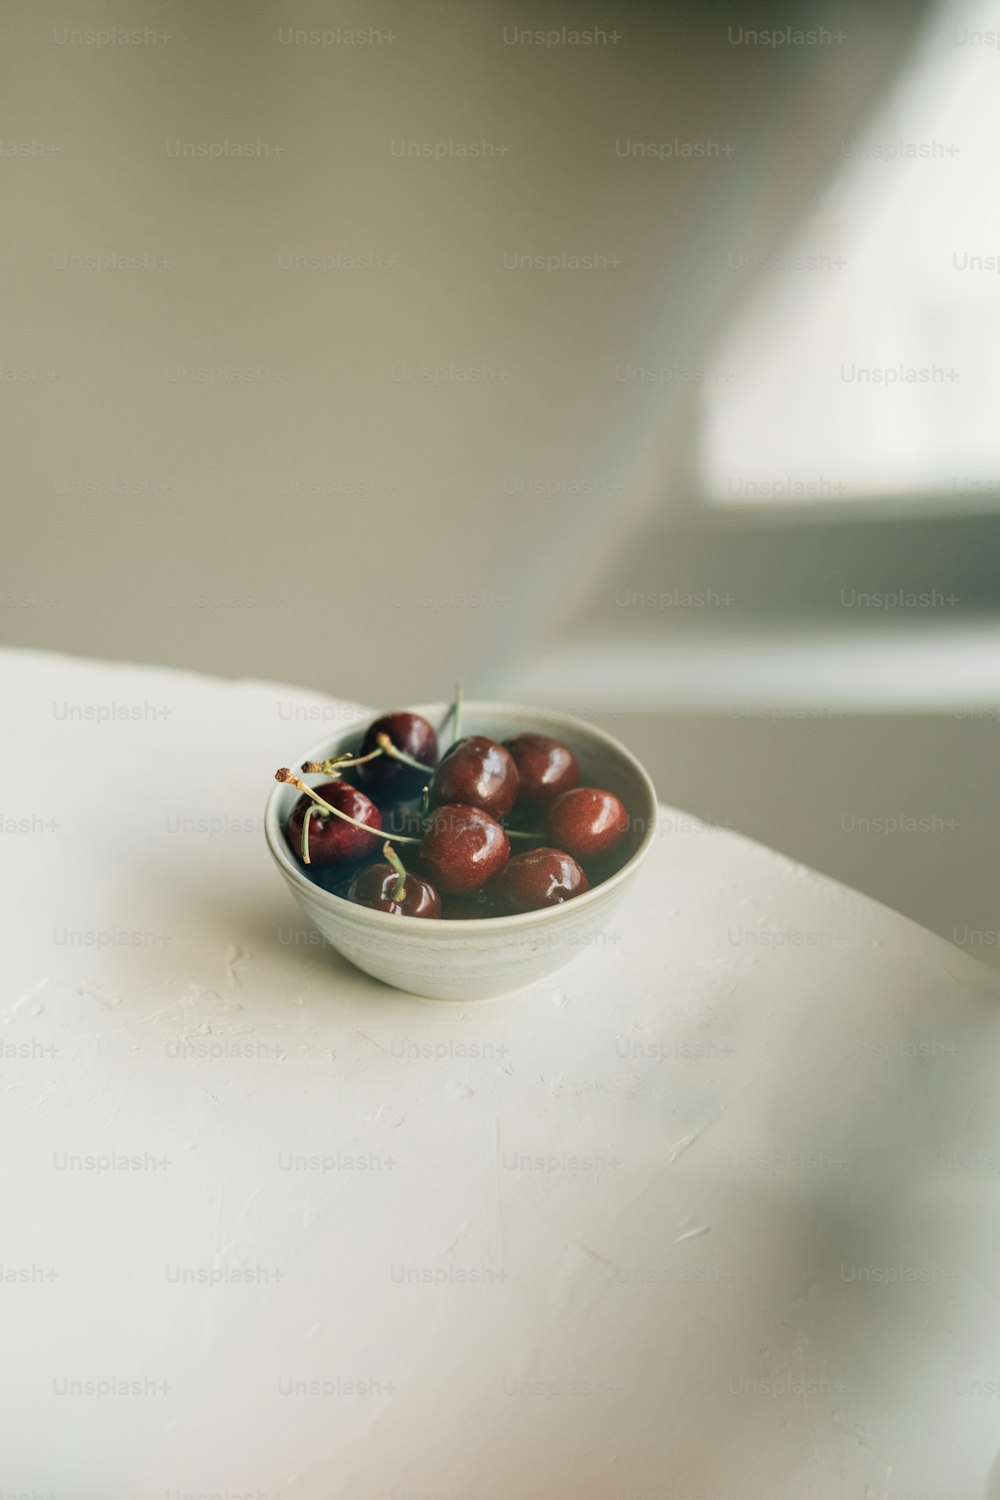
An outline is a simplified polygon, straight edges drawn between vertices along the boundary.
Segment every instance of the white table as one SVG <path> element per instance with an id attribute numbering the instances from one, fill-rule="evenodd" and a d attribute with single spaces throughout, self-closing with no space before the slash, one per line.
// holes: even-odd
<path id="1" fill-rule="evenodd" d="M 311 939 L 264 849 L 260 820 L 273 769 L 355 711 L 305 691 L 17 652 L 0 654 L 5 1000 L 2 1012 L 3 1336 L 0 1488 L 73 1500 L 174 1500 L 177 1492 L 315 1500 L 552 1500 L 866 1500 L 1000 1496 L 989 1474 L 1000 1450 L 1000 983 L 987 969 L 908 921 L 750 842 L 668 811 L 643 891 L 624 905 L 605 941 L 536 990 L 473 1005 L 420 1000 L 380 987 Z M 131 1388 L 102 1395 L 87 1386 L 111 1380 Z"/>

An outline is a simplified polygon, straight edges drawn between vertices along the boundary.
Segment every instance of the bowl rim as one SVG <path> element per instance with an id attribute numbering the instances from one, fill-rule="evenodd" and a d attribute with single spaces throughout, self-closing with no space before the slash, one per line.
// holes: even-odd
<path id="1" fill-rule="evenodd" d="M 464 699 L 463 712 L 490 714 L 494 712 L 544 721 L 552 728 L 544 731 L 528 723 L 521 732 L 552 732 L 554 738 L 564 730 L 568 737 L 580 732 L 601 742 L 629 767 L 642 785 L 652 811 L 641 839 L 629 858 L 614 874 L 570 901 L 524 913 L 467 919 L 423 918 L 402 922 L 399 916 L 353 903 L 319 886 L 302 871 L 289 850 L 278 815 L 278 804 L 293 788 L 277 782 L 269 794 L 264 815 L 264 832 L 270 853 L 284 876 L 298 889 L 336 916 L 346 907 L 352 921 L 371 924 L 375 930 L 439 939 L 443 929 L 456 930 L 455 936 L 481 937 L 491 932 L 510 931 L 513 926 L 533 926 L 578 915 L 629 880 L 650 851 L 657 830 L 659 803 L 653 780 L 637 757 L 612 734 L 576 716 L 529 705 L 498 700 Z M 364 732 L 368 724 L 387 710 L 372 710 L 334 734 L 328 734 L 292 759 L 292 764 L 325 758 L 333 741 Z M 452 704 L 445 702 L 402 705 L 394 710 L 422 714 L 441 731 L 448 721 Z"/>

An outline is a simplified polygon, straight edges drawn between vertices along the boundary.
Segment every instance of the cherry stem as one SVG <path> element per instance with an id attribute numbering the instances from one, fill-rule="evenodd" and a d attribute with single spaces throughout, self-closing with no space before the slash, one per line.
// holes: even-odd
<path id="1" fill-rule="evenodd" d="M 327 759 L 321 762 L 307 761 L 300 767 L 305 774 L 319 774 L 336 775 L 340 770 L 367 763 L 381 756 L 383 751 L 379 748 L 362 757 L 352 758 L 349 751 L 340 756 Z"/>
<path id="2" fill-rule="evenodd" d="M 455 682 L 454 705 L 453 736 L 456 742 L 460 737 L 461 720 L 463 701 L 463 692 L 461 680 Z"/>
<path id="3" fill-rule="evenodd" d="M 286 767 L 275 772 L 276 781 L 292 784 L 312 799 L 315 804 L 325 812 L 338 818 L 374 837 L 378 835 L 381 831 L 359 821 L 333 807 Z M 419 839 L 402 835 L 382 834 L 384 838 L 400 842 L 414 844 L 420 843 Z"/>
<path id="4" fill-rule="evenodd" d="M 384 755 L 401 762 L 415 769 L 426 771 L 432 768 L 410 756 L 395 745 L 387 733 L 378 734 L 378 748 L 361 757 L 352 757 L 350 752 L 319 762 L 308 761 L 302 764 L 303 773 L 314 774 L 318 773 L 335 775 L 344 769 L 368 763 Z"/>
<path id="5" fill-rule="evenodd" d="M 429 816 L 430 806 L 429 786 L 425 785 L 422 789 L 421 796 L 421 805 L 420 816 L 425 819 Z"/>
<path id="6" fill-rule="evenodd" d="M 409 755 L 397 747 L 386 732 L 380 732 L 377 737 L 378 744 L 381 752 L 393 759 L 397 760 L 410 767 L 424 772 L 433 768 Z"/>
<path id="7" fill-rule="evenodd" d="M 303 819 L 301 846 L 302 861 L 307 865 L 311 863 L 309 847 L 309 826 L 311 817 L 319 814 L 319 809 L 313 805 L 307 809 Z"/>
<path id="8" fill-rule="evenodd" d="M 505 828 L 504 830 L 509 838 L 539 839 L 543 837 L 542 832 L 537 832 L 517 830 L 509 828 Z"/>
<path id="9" fill-rule="evenodd" d="M 383 853 L 387 861 L 397 873 L 398 878 L 391 894 L 392 902 L 401 903 L 406 900 L 406 883 L 407 871 L 402 861 L 390 843 L 386 842 L 383 847 Z"/>

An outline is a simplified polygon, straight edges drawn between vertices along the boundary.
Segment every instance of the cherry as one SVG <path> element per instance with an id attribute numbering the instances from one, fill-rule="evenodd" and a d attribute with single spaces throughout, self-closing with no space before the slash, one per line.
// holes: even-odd
<path id="1" fill-rule="evenodd" d="M 346 900 L 353 877 L 359 866 L 354 864 L 317 869 L 312 865 L 307 867 L 310 880 L 327 892 Z"/>
<path id="2" fill-rule="evenodd" d="M 495 818 L 502 818 L 512 810 L 518 791 L 518 772 L 512 756 L 500 743 L 482 736 L 470 736 L 456 741 L 442 758 L 430 782 L 430 797 L 433 805 L 456 804 L 481 809 Z"/>
<path id="3" fill-rule="evenodd" d="M 606 853 L 621 841 L 629 827 L 628 813 L 620 799 L 608 790 L 579 786 L 562 794 L 552 805 L 548 813 L 548 824 L 555 842 L 577 860 L 588 860 Z"/>
<path id="4" fill-rule="evenodd" d="M 401 710 L 386 714 L 375 720 L 366 731 L 359 750 L 359 759 L 380 750 L 380 737 L 385 736 L 397 750 L 427 769 L 419 769 L 385 752 L 357 766 L 357 774 L 362 786 L 374 793 L 399 799 L 411 796 L 427 783 L 438 757 L 438 741 L 436 731 L 430 723 L 420 715 Z"/>
<path id="5" fill-rule="evenodd" d="M 389 802 L 382 808 L 383 826 L 387 833 L 393 835 L 414 835 L 419 840 L 424 831 L 424 822 L 425 814 L 419 802 Z"/>
<path id="6" fill-rule="evenodd" d="M 515 762 L 519 776 L 518 806 L 534 810 L 546 806 L 562 793 L 575 787 L 579 780 L 579 768 L 575 755 L 567 745 L 551 737 L 534 733 L 524 733 L 503 743 Z"/>
<path id="7" fill-rule="evenodd" d="M 499 871 L 508 859 L 510 847 L 506 832 L 497 821 L 481 808 L 467 805 L 447 804 L 431 812 L 419 850 L 420 863 L 435 886 L 443 893 L 470 891 L 482 885 Z"/>
<path id="8" fill-rule="evenodd" d="M 389 843 L 385 843 L 384 850 L 385 860 L 366 866 L 354 876 L 347 894 L 350 901 L 391 914 L 434 919 L 441 915 L 441 899 L 435 887 L 427 881 L 407 871 Z"/>
<path id="9" fill-rule="evenodd" d="M 489 887 L 481 887 L 471 891 L 443 896 L 443 916 L 448 919 L 457 920 L 473 920 L 498 916 L 496 902 Z"/>
<path id="10" fill-rule="evenodd" d="M 541 847 L 524 852 L 511 858 L 491 883 L 490 890 L 502 912 L 517 913 L 560 904 L 589 890 L 589 881 L 577 861 L 561 850 L 549 847 Z"/>
<path id="11" fill-rule="evenodd" d="M 293 852 L 325 890 L 376 910 L 426 918 L 474 919 L 541 910 L 574 898 L 611 876 L 628 856 L 630 818 L 620 798 L 606 789 L 578 786 L 580 771 L 573 749 L 555 738 L 527 731 L 502 744 L 482 735 L 458 737 L 438 764 L 438 734 L 424 717 L 402 710 L 380 716 L 370 725 L 358 750 L 302 766 L 304 773 L 335 778 L 312 788 L 286 767 L 275 772 L 277 781 L 294 785 L 302 795 L 287 818 L 284 833 Z M 408 873 L 394 849 L 401 844 L 413 845 L 420 873 Z M 463 694 L 458 686 L 451 718 L 454 735 L 459 736 Z M 382 859 L 360 868 L 384 839 Z M 385 793 L 381 807 L 361 787 Z"/>
<path id="12" fill-rule="evenodd" d="M 372 853 L 377 843 L 376 834 L 383 824 L 378 808 L 365 793 L 342 781 L 323 783 L 314 793 L 343 816 L 338 817 L 325 812 L 307 792 L 295 804 L 286 823 L 285 834 L 292 851 L 301 862 L 321 867 L 356 861 Z M 346 821 L 345 816 L 372 829 L 370 834 Z M 303 825 L 308 811 L 309 815 L 306 846 L 303 843 Z"/>

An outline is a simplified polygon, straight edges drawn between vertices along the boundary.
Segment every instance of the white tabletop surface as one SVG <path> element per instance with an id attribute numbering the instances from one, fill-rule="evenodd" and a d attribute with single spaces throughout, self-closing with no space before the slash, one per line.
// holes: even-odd
<path id="1" fill-rule="evenodd" d="M 510 998 L 466 1005 L 415 999 L 367 979 L 309 936 L 264 847 L 260 818 L 274 768 L 356 711 L 303 690 L 21 652 L 0 653 L 4 979 L 0 1057 L 3 1173 L 0 1492 L 80 1500 L 173 1500 L 186 1495 L 326 1500 L 996 1500 L 1000 1420 L 1000 980 L 913 923 L 757 845 L 667 809 L 643 888 L 625 899 L 605 938 L 549 981 Z"/>

